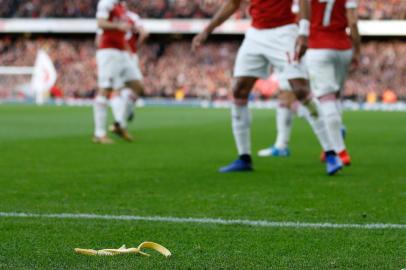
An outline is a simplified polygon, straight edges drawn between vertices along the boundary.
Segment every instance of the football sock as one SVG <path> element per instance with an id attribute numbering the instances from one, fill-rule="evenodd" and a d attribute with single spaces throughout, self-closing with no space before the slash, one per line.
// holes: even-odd
<path id="1" fill-rule="evenodd" d="M 247 163 L 252 163 L 252 160 L 251 155 L 245 154 L 244 155 L 240 155 L 240 159 Z"/>
<path id="2" fill-rule="evenodd" d="M 251 155 L 251 115 L 249 109 L 247 105 L 241 106 L 233 104 L 231 109 L 232 119 L 232 129 L 239 155 Z"/>
<path id="3" fill-rule="evenodd" d="M 345 150 L 345 146 L 341 130 L 342 124 L 342 119 L 337 105 L 337 101 L 333 100 L 326 101 L 322 101 L 320 104 L 321 113 L 325 123 L 328 135 L 330 139 L 332 146 L 336 153 L 340 153 Z"/>
<path id="4" fill-rule="evenodd" d="M 337 108 L 341 117 L 341 121 L 342 123 L 341 127 L 342 131 L 344 129 L 345 131 L 346 127 L 344 123 L 343 116 L 343 102 L 340 100 L 338 98 L 336 102 Z M 345 136 L 344 139 L 345 141 Z"/>
<path id="5" fill-rule="evenodd" d="M 279 105 L 277 108 L 276 112 L 277 134 L 276 142 L 275 142 L 274 146 L 279 149 L 283 149 L 287 148 L 290 140 L 290 138 L 292 127 L 292 119 L 293 115 L 292 111 L 288 108 L 284 106 Z"/>
<path id="6" fill-rule="evenodd" d="M 338 155 L 334 152 L 336 151 L 331 150 L 329 151 L 325 151 L 325 155 L 328 156 L 335 156 Z"/>
<path id="7" fill-rule="evenodd" d="M 309 100 L 303 103 L 302 101 L 302 104 L 309 112 L 313 117 L 317 117 L 319 112 L 318 108 L 318 104 L 316 100 L 312 98 L 309 99 Z"/>
<path id="8" fill-rule="evenodd" d="M 126 88 L 121 91 L 121 96 L 124 102 L 124 115 L 127 122 L 128 117 L 129 118 L 132 113 L 134 113 L 136 97 L 131 89 Z"/>
<path id="9" fill-rule="evenodd" d="M 312 116 L 308 109 L 304 106 L 303 105 L 299 105 L 298 110 L 298 115 L 306 119 L 307 121 L 310 125 L 319 142 L 321 146 L 324 151 L 329 151 L 333 150 L 333 147 L 330 140 L 325 123 L 322 117 L 320 116 L 314 117 L 316 116 Z"/>
<path id="10" fill-rule="evenodd" d="M 95 136 L 98 137 L 102 137 L 106 136 L 106 130 L 107 112 L 107 108 L 108 102 L 106 97 L 100 95 L 95 98 L 93 107 L 94 113 L 95 132 Z"/>
<path id="11" fill-rule="evenodd" d="M 340 115 L 342 116 L 343 114 L 343 108 L 342 101 L 337 99 L 336 102 L 337 109 Z"/>
<path id="12" fill-rule="evenodd" d="M 111 98 L 110 103 L 115 121 L 115 122 L 120 124 L 121 126 L 121 116 L 123 113 L 124 102 L 123 101 L 120 95 L 115 95 Z"/>

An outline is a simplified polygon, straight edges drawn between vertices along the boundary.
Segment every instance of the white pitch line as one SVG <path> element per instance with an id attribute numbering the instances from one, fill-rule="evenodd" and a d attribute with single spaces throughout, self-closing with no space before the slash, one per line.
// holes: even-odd
<path id="1" fill-rule="evenodd" d="M 86 214 L 61 213 L 57 214 L 20 213 L 12 212 L 0 212 L 0 217 L 29 218 L 40 218 L 63 219 L 89 219 L 139 221 L 161 222 L 174 223 L 189 223 L 204 224 L 227 225 L 243 225 L 255 227 L 293 228 L 313 228 L 320 229 L 318 228 L 339 229 L 365 229 L 369 230 L 374 229 L 399 229 L 403 230 L 406 229 L 406 224 L 386 224 L 382 223 L 372 224 L 348 224 L 326 223 L 314 223 L 292 222 L 281 222 L 258 220 L 232 220 L 216 218 L 186 218 L 172 217 L 150 216 L 110 215 Z"/>

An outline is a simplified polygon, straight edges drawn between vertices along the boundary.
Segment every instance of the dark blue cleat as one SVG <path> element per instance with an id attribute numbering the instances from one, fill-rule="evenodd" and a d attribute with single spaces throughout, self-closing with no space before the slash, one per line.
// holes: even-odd
<path id="1" fill-rule="evenodd" d="M 342 163 L 339 157 L 335 155 L 327 155 L 326 158 L 326 166 L 327 174 L 331 176 L 334 175 L 342 169 L 343 167 Z"/>
<path id="2" fill-rule="evenodd" d="M 244 161 L 240 159 L 238 159 L 229 165 L 221 168 L 219 170 L 220 173 L 240 172 L 246 172 L 253 171 L 252 163 L 250 162 Z"/>

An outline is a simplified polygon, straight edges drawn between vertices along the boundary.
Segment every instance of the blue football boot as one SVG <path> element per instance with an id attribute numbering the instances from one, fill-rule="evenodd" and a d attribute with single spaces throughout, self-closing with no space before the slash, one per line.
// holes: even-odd
<path id="1" fill-rule="evenodd" d="M 219 170 L 220 173 L 239 172 L 246 172 L 253 171 L 253 167 L 251 162 L 248 162 L 241 159 L 238 159 L 229 165 L 221 168 Z"/>
<path id="2" fill-rule="evenodd" d="M 289 148 L 277 148 L 274 146 L 272 146 L 272 147 L 260 150 L 258 153 L 258 156 L 261 157 L 288 157 L 290 156 L 290 152 Z"/>
<path id="3" fill-rule="evenodd" d="M 342 163 L 339 157 L 334 154 L 335 155 L 331 154 L 330 155 L 326 155 L 326 166 L 327 174 L 331 176 L 334 175 L 342 169 L 343 167 Z"/>
<path id="4" fill-rule="evenodd" d="M 341 129 L 341 133 L 344 140 L 346 139 L 347 131 L 347 130 L 345 126 L 342 126 Z M 320 160 L 322 163 L 326 162 L 326 155 L 324 151 L 323 151 L 320 156 Z"/>

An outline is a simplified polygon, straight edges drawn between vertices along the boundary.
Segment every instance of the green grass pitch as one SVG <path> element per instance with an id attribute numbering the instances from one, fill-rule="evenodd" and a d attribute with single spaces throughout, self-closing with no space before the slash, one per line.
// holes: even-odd
<path id="1" fill-rule="evenodd" d="M 310 223 L 327 222 L 345 224 L 406 223 L 406 113 L 360 112 L 347 112 L 344 117 L 349 131 L 347 142 L 353 157 L 353 165 L 334 177 L 327 177 L 319 160 L 320 148 L 306 123 L 300 119 L 295 120 L 291 148 L 293 156 L 286 159 L 254 159 L 256 171 L 252 173 L 220 175 L 216 170 L 236 158 L 235 148 L 231 133 L 229 111 L 182 108 L 140 108 L 131 129 L 137 140 L 131 144 L 117 140 L 115 145 L 105 146 L 91 144 L 92 122 L 91 108 L 44 107 L 1 105 L 0 110 L 0 212 L 51 213 L 92 213 L 96 214 L 212 218 L 303 222 Z M 399 270 L 406 267 L 406 229 L 374 229 L 266 228 L 253 226 L 100 220 L 0 217 L 0 269 L 392 269 Z M 123 244 L 134 247 L 146 240 L 158 242 L 169 248 L 174 255 L 168 260 L 156 254 L 149 258 L 136 256 L 106 257 L 83 257 L 73 253 L 73 248 L 117 248 Z M 275 137 L 274 111 L 254 110 L 253 135 L 253 148 L 255 152 L 273 142 Z"/>

